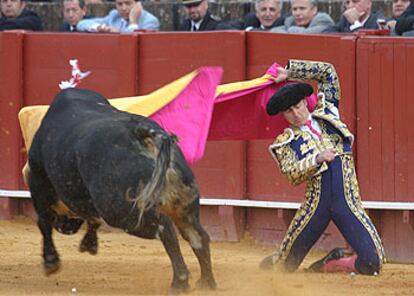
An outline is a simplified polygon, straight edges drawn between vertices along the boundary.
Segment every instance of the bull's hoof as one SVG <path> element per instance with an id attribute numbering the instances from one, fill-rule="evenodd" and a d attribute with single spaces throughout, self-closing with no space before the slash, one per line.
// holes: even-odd
<path id="1" fill-rule="evenodd" d="M 196 288 L 202 290 L 215 290 L 217 286 L 216 282 L 215 282 L 214 278 L 201 278 L 197 281 L 196 286 Z"/>
<path id="2" fill-rule="evenodd" d="M 92 255 L 96 255 L 98 251 L 98 246 L 96 241 L 94 242 L 92 242 L 88 240 L 82 240 L 82 241 L 79 247 L 79 251 L 82 252 L 87 252 Z"/>
<path id="3" fill-rule="evenodd" d="M 179 286 L 171 286 L 168 293 L 170 295 L 177 295 L 183 293 L 188 293 L 190 291 L 190 287 L 187 283 Z"/>
<path id="4" fill-rule="evenodd" d="M 44 264 L 44 271 L 46 276 L 48 276 L 55 273 L 59 271 L 61 266 L 60 264 L 60 260 L 58 258 L 57 260 L 49 261 L 45 261 Z"/>

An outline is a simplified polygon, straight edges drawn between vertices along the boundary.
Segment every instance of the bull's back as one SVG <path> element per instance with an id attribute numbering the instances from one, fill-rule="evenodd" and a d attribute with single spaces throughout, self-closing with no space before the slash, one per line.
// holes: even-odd
<path id="1" fill-rule="evenodd" d="M 29 155 L 29 162 L 43 169 L 61 198 L 69 204 L 81 198 L 90 198 L 91 192 L 95 202 L 101 205 L 115 206 L 119 211 L 131 209 L 129 203 L 125 203 L 125 195 L 133 194 L 140 182 L 146 183 L 150 178 L 154 169 L 154 162 L 155 154 L 148 153 L 148 148 L 136 127 L 145 126 L 158 132 L 163 132 L 155 122 L 141 116 L 129 114 L 113 108 L 104 97 L 92 91 L 72 89 L 64 91 L 58 94 L 49 109 L 34 139 Z"/>

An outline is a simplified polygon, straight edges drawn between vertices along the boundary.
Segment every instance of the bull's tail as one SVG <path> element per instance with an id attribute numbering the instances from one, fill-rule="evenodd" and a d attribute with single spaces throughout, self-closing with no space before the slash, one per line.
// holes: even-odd
<path id="1" fill-rule="evenodd" d="M 135 200 L 136 205 L 140 212 L 137 226 L 139 226 L 142 218 L 143 213 L 147 210 L 153 207 L 158 207 L 163 204 L 162 198 L 163 194 L 166 184 L 166 177 L 167 171 L 170 165 L 172 140 L 169 136 L 164 134 L 155 136 L 161 137 L 161 143 L 155 163 L 155 167 L 152 174 L 151 178 L 143 188 L 138 188 L 138 193 Z"/>

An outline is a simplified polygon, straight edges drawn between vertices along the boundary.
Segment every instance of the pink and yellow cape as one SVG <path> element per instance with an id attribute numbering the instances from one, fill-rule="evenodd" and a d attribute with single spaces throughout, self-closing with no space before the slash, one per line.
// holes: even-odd
<path id="1" fill-rule="evenodd" d="M 110 104 L 120 110 L 149 117 L 160 124 L 165 130 L 178 136 L 180 146 L 186 159 L 190 163 L 196 162 L 203 156 L 207 140 L 234 140 L 267 139 L 273 138 L 283 131 L 287 124 L 281 115 L 272 117 L 267 115 L 265 107 L 268 100 L 284 83 L 276 84 L 272 79 L 276 74 L 277 64 L 273 64 L 262 77 L 251 80 L 219 85 L 222 74 L 222 69 L 218 67 L 204 67 L 190 73 L 167 85 L 145 96 L 118 98 L 109 100 Z M 28 106 L 21 109 L 19 113 L 19 119 L 26 150 L 30 148 L 33 137 L 38 128 L 49 106 L 43 105 L 41 106 Z M 313 109 L 316 104 L 316 95 L 308 98 L 309 107 Z"/>

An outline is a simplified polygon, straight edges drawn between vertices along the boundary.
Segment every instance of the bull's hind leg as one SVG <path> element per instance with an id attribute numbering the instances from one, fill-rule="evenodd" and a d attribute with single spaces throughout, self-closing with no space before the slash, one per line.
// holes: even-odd
<path id="1" fill-rule="evenodd" d="M 128 232 L 139 237 L 152 239 L 158 237 L 161 241 L 171 261 L 173 270 L 173 278 L 170 290 L 170 294 L 177 294 L 188 291 L 190 286 L 188 282 L 189 280 L 190 274 L 184 261 L 180 248 L 176 233 L 170 218 L 162 214 L 160 214 L 157 218 L 148 213 L 144 216 L 138 229 Z"/>
<path id="2" fill-rule="evenodd" d="M 98 250 L 98 245 L 97 230 L 100 226 L 99 222 L 89 220 L 88 222 L 87 231 L 80 244 L 79 249 L 80 252 L 87 252 L 93 255 L 97 254 Z"/>
<path id="3" fill-rule="evenodd" d="M 189 242 L 199 262 L 201 271 L 201 275 L 199 280 L 197 283 L 198 288 L 205 289 L 212 289 L 212 290 L 216 288 L 216 284 L 212 270 L 211 256 L 210 251 L 210 239 L 208 234 L 202 227 L 199 221 L 198 214 L 192 214 L 184 215 L 180 220 L 175 222 L 182 236 L 185 240 Z"/>
<path id="4" fill-rule="evenodd" d="M 159 224 L 163 227 L 158 233 L 161 240 L 172 263 L 173 271 L 173 278 L 171 286 L 170 293 L 177 294 L 183 292 L 187 292 L 189 289 L 189 280 L 190 274 L 184 261 L 180 248 L 178 240 L 176 235 L 175 230 L 171 221 L 167 216 L 161 215 Z"/>

